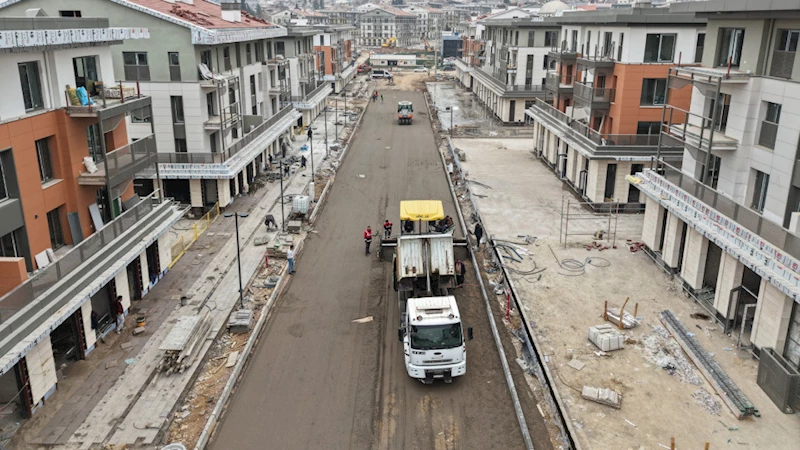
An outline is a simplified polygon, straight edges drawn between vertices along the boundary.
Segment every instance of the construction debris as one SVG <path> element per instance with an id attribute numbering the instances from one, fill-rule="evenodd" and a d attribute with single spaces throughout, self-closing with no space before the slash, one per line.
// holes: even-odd
<path id="1" fill-rule="evenodd" d="M 368 316 L 366 317 L 365 317 L 353 320 L 352 323 L 359 323 L 359 324 L 371 322 L 373 321 L 373 316 Z"/>
<path id="2" fill-rule="evenodd" d="M 230 353 L 229 353 L 226 360 L 225 367 L 228 368 L 233 367 L 236 363 L 239 353 L 239 351 L 234 351 Z"/>
<path id="3" fill-rule="evenodd" d="M 576 359 L 571 359 L 566 365 L 578 371 L 580 371 L 585 365 L 586 364 Z"/>
<path id="4" fill-rule="evenodd" d="M 607 352 L 617 350 L 624 348 L 624 337 L 614 329 L 611 325 L 604 324 L 593 326 L 588 328 L 588 339 L 602 351 Z"/>
<path id="5" fill-rule="evenodd" d="M 721 405 L 706 390 L 701 388 L 694 392 L 692 396 L 695 400 L 695 404 L 703 408 L 713 415 L 718 416 L 721 410 Z"/>
<path id="6" fill-rule="evenodd" d="M 621 407 L 621 394 L 608 388 L 598 388 L 587 386 L 583 386 L 581 397 L 588 400 L 618 409 Z"/>
<path id="7" fill-rule="evenodd" d="M 230 333 L 239 334 L 250 332 L 253 316 L 253 311 L 249 309 L 244 309 L 234 312 L 229 318 L 228 325 Z"/>
<path id="8" fill-rule="evenodd" d="M 671 375 L 677 375 L 681 382 L 697 385 L 701 385 L 702 381 L 696 373 L 693 365 L 686 358 L 680 346 L 671 337 L 668 331 L 660 325 L 652 326 L 652 332 L 642 336 L 639 338 L 640 346 L 647 361 L 665 370 Z"/>
<path id="9" fill-rule="evenodd" d="M 660 320 L 711 385 L 736 417 L 740 420 L 749 415 L 760 417 L 760 413 L 733 381 L 727 375 L 721 367 L 687 330 L 677 317 L 669 310 L 664 310 L 659 315 Z"/>
<path id="10" fill-rule="evenodd" d="M 211 328 L 210 315 L 206 314 L 180 317 L 158 349 L 166 352 L 156 367 L 156 372 L 164 372 L 168 375 L 172 373 L 181 373 L 192 365 L 200 351 L 200 347 Z"/>

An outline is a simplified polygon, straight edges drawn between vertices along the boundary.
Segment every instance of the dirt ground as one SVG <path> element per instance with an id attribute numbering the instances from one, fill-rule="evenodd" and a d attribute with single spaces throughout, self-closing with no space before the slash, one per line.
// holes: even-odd
<path id="1" fill-rule="evenodd" d="M 587 251 L 586 245 L 593 242 L 592 236 L 570 236 L 567 248 L 559 245 L 562 199 L 576 200 L 548 168 L 532 157 L 529 139 L 462 140 L 453 141 L 466 155 L 465 167 L 474 193 L 488 233 L 499 239 L 522 241 L 521 236 L 536 236 L 533 244 L 521 245 L 523 262 L 505 262 L 519 271 L 545 270 L 534 275 L 514 275 L 516 287 L 550 367 L 583 448 L 617 449 L 630 448 L 669 448 L 670 438 L 675 437 L 677 448 L 702 448 L 707 441 L 711 448 L 755 448 L 774 449 L 795 448 L 800 439 L 800 416 L 782 414 L 756 383 L 758 361 L 747 351 L 736 350 L 736 336 L 726 336 L 717 324 L 699 317 L 705 310 L 683 296 L 679 287 L 642 252 L 631 253 L 625 239 L 639 239 L 642 215 L 626 215 L 618 217 L 616 249 Z M 697 338 L 759 410 L 762 416 L 737 420 L 659 322 L 657 313 L 669 308 Z M 587 340 L 587 328 L 602 323 L 604 301 L 617 308 L 629 297 L 628 312 L 637 304 L 641 325 L 625 332 L 626 348 L 598 357 L 597 348 Z M 619 410 L 582 399 L 579 390 L 585 385 L 612 389 L 622 394 L 622 404 Z M 588 212 L 573 208 L 585 214 L 580 221 L 574 216 L 570 225 L 573 231 L 590 233 L 608 227 L 608 218 L 588 218 Z M 569 259 L 583 269 L 572 272 L 559 266 Z M 573 358 L 585 364 L 579 371 L 567 365 Z M 613 241 L 598 241 L 610 247 Z"/>

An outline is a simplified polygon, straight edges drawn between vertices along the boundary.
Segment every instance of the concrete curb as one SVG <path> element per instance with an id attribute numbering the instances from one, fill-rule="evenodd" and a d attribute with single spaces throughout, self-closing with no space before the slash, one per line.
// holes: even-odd
<path id="1" fill-rule="evenodd" d="M 319 212 L 321 211 L 323 205 L 333 181 L 335 179 L 335 175 L 334 175 L 328 179 L 318 201 L 317 201 L 313 211 L 308 220 L 309 224 L 313 225 Z"/>
<path id="2" fill-rule="evenodd" d="M 467 246 L 480 287 L 494 341 L 500 357 L 501 363 L 508 387 L 514 406 L 515 411 L 525 443 L 526 449 L 533 450 L 534 448 L 530 433 L 513 379 L 502 342 L 500 338 L 497 326 L 479 267 L 475 255 L 469 242 L 469 236 L 463 214 L 449 174 L 443 152 L 437 148 L 442 164 L 443 171 L 448 182 L 448 186 L 460 220 L 464 234 L 468 244 Z M 432 121 L 432 116 L 430 116 L 430 106 L 425 95 L 426 104 L 429 112 L 429 117 Z"/>

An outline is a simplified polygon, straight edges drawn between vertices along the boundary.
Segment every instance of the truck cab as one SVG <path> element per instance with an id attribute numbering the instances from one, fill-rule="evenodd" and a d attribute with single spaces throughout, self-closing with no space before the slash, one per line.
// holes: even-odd
<path id="1" fill-rule="evenodd" d="M 402 316 L 402 325 L 398 331 L 398 338 L 403 344 L 407 372 L 410 377 L 415 378 L 426 384 L 432 384 L 435 379 L 441 379 L 447 383 L 452 382 L 452 378 L 466 374 L 466 346 L 462 323 L 455 297 L 451 296 L 412 298 L 407 300 L 405 312 Z M 472 340 L 472 329 L 470 326 L 467 330 L 467 339 Z"/>

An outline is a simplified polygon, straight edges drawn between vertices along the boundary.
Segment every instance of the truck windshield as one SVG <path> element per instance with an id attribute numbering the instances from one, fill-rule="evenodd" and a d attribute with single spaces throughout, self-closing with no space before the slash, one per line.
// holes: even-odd
<path id="1" fill-rule="evenodd" d="M 411 326 L 410 340 L 411 347 L 415 349 L 425 350 L 444 349 L 457 347 L 463 344 L 461 326 L 459 323 L 452 324 L 431 326 Z"/>

